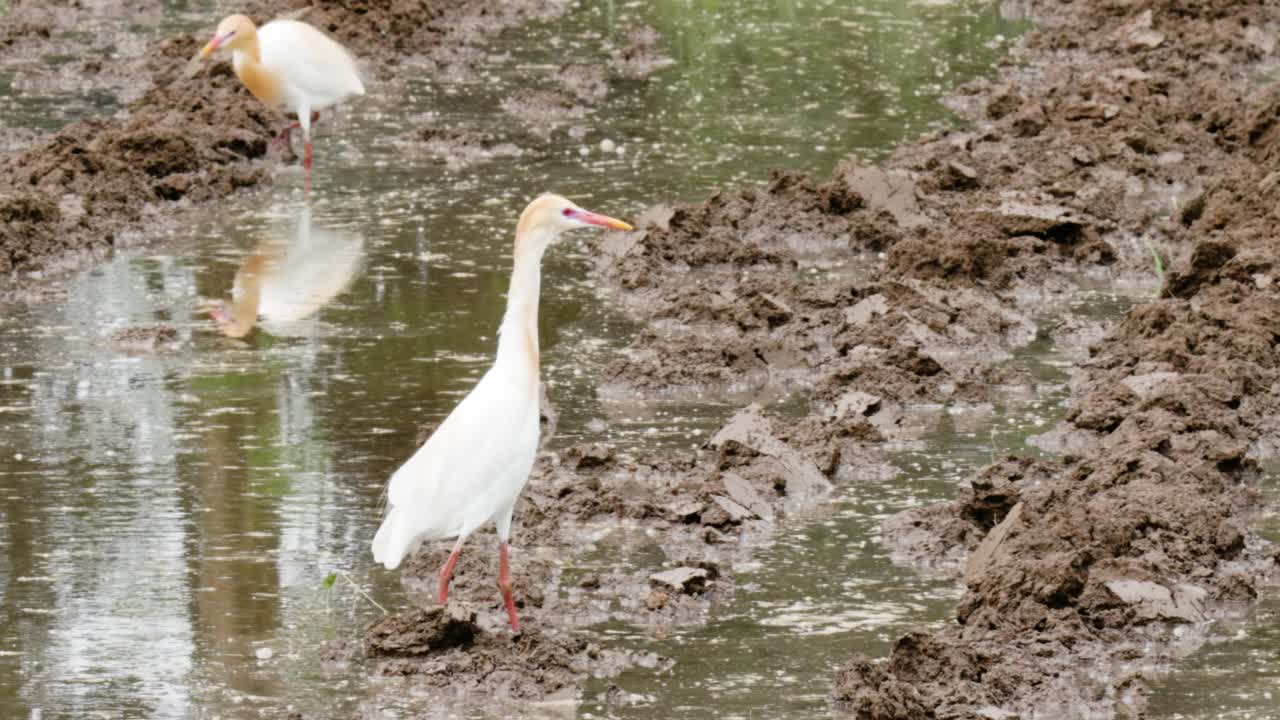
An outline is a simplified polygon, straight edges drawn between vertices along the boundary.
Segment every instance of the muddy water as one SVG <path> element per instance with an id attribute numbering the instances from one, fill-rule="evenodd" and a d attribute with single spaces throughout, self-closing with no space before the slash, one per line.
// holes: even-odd
<path id="1" fill-rule="evenodd" d="M 122 105 L 113 89 L 126 87 L 129 79 L 126 75 L 100 74 L 101 66 L 92 64 L 99 58 L 135 58 L 141 56 L 150 41 L 174 32 L 200 26 L 221 10 L 236 4 L 225 0 L 165 0 L 149 3 L 122 2 L 107 0 L 74 10 L 53 6 L 49 12 L 72 14 L 77 18 L 74 32 L 58 33 L 48 52 L 35 58 L 19 49 L 10 48 L 0 56 L 0 125 L 49 132 L 80 119 L 118 110 Z M 6 12 L 8 3 L 0 1 L 0 16 Z"/>
<path id="2" fill-rule="evenodd" d="M 822 172 L 851 150 L 872 159 L 935 123 L 951 122 L 936 100 L 943 90 L 984 71 L 1016 30 L 985 3 L 867 2 L 585 3 L 565 19 L 494 41 L 484 70 L 433 83 L 427 71 L 410 71 L 318 129 L 316 179 L 308 196 L 297 171 L 284 169 L 271 193 L 230 202 L 200 216 L 156 249 L 128 252 L 71 280 L 65 302 L 5 310 L 0 319 L 0 532 L 4 623 L 0 631 L 0 705 L 17 717 L 178 717 L 278 715 L 288 707 L 318 718 L 398 706 L 405 711 L 435 707 L 429 700 L 369 689 L 362 675 L 320 664 L 315 653 L 320 641 L 353 637 L 376 608 L 353 588 L 388 606 L 404 602 L 395 574 L 371 569 L 368 552 L 385 477 L 411 452 L 418 423 L 438 421 L 487 367 L 501 310 L 513 218 L 528 197 L 550 188 L 623 218 L 656 201 L 700 197 L 720 185 L 758 181 L 777 164 Z M 592 631 L 626 635 L 681 661 L 671 676 L 626 675 L 625 688 L 653 699 L 616 712 L 638 717 L 668 717 L 673 706 L 808 717 L 821 705 L 831 665 L 855 650 L 877 650 L 906 628 L 940 618 L 955 600 L 953 586 L 889 564 L 874 538 L 879 518 L 917 501 L 948 496 L 957 479 L 1055 412 L 1058 395 L 1032 393 L 988 414 L 943 414 L 929 422 L 931 440 L 902 445 L 892 467 L 872 473 L 829 513 L 780 537 L 708 627 L 664 635 L 616 626 Z M 547 258 L 542 323 L 546 380 L 561 414 L 556 445 L 592 438 L 635 444 L 695 445 L 730 412 L 731 404 L 709 400 L 655 403 L 594 394 L 597 371 L 633 330 L 587 283 L 581 246 L 570 239 Z M 675 64 L 650 80 L 619 82 L 572 139 L 562 133 L 520 158 L 449 172 L 396 138 L 424 122 L 507 132 L 515 120 L 495 110 L 503 97 L 567 61 L 598 62 L 641 21 L 658 29 Z M 200 303 L 228 295 L 242 267 L 260 270 L 262 328 L 239 339 L 220 334 Z M 168 323 L 178 334 L 155 350 L 118 332 L 148 323 Z M 27 99 L 0 104 L 6 125 L 37 125 Z M 468 711 L 486 716 L 484 699 L 473 699 Z M 602 152 L 602 139 L 623 150 Z"/>
<path id="3" fill-rule="evenodd" d="M 907 424 L 916 430 L 887 444 L 889 464 L 866 469 L 808 524 L 791 528 L 738 575 L 739 589 L 704 628 L 656 632 L 616 626 L 612 631 L 630 638 L 635 645 L 677 660 L 672 674 L 627 673 L 615 681 L 632 694 L 627 705 L 611 708 L 611 717 L 657 718 L 675 709 L 692 717 L 814 717 L 826 713 L 832 669 L 856 652 L 885 656 L 898 637 L 950 618 L 961 588 L 938 569 L 905 567 L 892 563 L 878 540 L 881 521 L 911 506 L 952 499 L 957 488 L 977 469 L 1009 453 L 1037 455 L 1026 439 L 1047 430 L 1066 412 L 1068 365 L 1080 357 L 1080 348 L 1058 346 L 1045 334 L 1031 344 L 1016 351 L 1008 362 L 1028 369 L 1028 384 L 1008 387 L 997 405 L 946 409 L 922 409 Z M 1133 301 L 1113 293 L 1086 292 L 1076 301 L 1074 311 L 1099 320 L 1116 317 Z"/>
<path id="4" fill-rule="evenodd" d="M 1207 717 L 1235 720 L 1250 720 L 1275 717 L 1280 703 L 1280 594 L 1273 591 L 1257 607 L 1249 608 L 1245 614 L 1215 623 L 1210 630 L 1208 643 L 1188 659 L 1174 668 L 1155 689 L 1148 717 L 1172 720 Z M 1261 486 L 1265 500 L 1263 513 L 1255 520 L 1259 534 L 1273 542 L 1280 542 L 1280 464 L 1273 461 L 1265 466 L 1266 473 Z"/>

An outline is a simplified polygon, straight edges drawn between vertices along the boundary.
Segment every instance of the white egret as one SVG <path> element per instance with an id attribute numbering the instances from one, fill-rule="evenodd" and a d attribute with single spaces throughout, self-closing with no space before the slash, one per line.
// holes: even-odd
<path id="1" fill-rule="evenodd" d="M 494 521 L 499 539 L 499 586 L 513 631 L 519 629 L 509 572 L 508 544 L 514 507 L 532 469 L 539 436 L 539 349 L 537 320 L 540 289 L 540 264 L 545 250 L 561 232 L 586 225 L 630 231 L 630 224 L 584 210 L 561 196 L 546 194 L 528 204 L 516 227 L 513 270 L 494 363 L 476 386 L 447 417 L 426 443 L 392 475 L 388 489 L 388 509 L 372 543 L 374 558 L 391 570 L 422 541 L 457 537 L 451 553 L 439 573 L 439 602 L 446 603 L 450 579 L 465 539 L 485 522 Z"/>
<path id="2" fill-rule="evenodd" d="M 304 22 L 284 19 L 271 21 L 259 28 L 245 15 L 237 14 L 222 19 L 213 38 L 201 49 L 200 56 L 205 59 L 220 48 L 231 49 L 234 72 L 248 90 L 260 101 L 272 108 L 283 107 L 297 115 L 297 121 L 285 128 L 280 137 L 287 142 L 292 128 L 299 127 L 303 130 L 305 147 L 304 166 L 309 171 L 312 163 L 311 123 L 319 118 L 319 111 L 344 101 L 354 95 L 364 95 L 365 89 L 353 57 L 344 47 L 316 28 Z"/>

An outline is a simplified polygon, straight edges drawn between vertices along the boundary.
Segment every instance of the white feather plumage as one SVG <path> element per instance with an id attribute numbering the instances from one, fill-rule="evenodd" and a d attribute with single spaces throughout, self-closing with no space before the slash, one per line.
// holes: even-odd
<path id="1" fill-rule="evenodd" d="M 318 111 L 339 103 L 352 96 L 364 95 L 365 89 L 353 58 L 347 50 L 323 32 L 304 22 L 293 20 L 274 20 L 257 29 L 262 63 L 267 69 L 277 73 L 284 83 L 284 106 L 301 117 L 303 112 Z M 243 58 L 238 53 L 234 61 L 242 64 Z"/>
<path id="2" fill-rule="evenodd" d="M 387 513 L 371 544 L 375 559 L 389 569 L 396 567 L 420 542 L 457 536 L 458 540 L 440 573 L 439 601 L 447 601 L 449 580 L 465 539 L 485 522 L 494 521 L 499 539 L 499 566 L 498 583 L 513 631 L 520 629 L 509 574 L 507 547 L 514 507 L 532 468 L 538 443 L 540 386 L 537 319 L 540 290 L 540 262 L 547 247 L 563 230 L 585 226 L 631 229 L 625 222 L 585 211 L 560 196 L 543 195 L 528 205 L 517 224 L 514 262 L 506 312 L 500 328 L 497 353 L 493 366 L 417 452 L 393 474 L 389 484 Z"/>
<path id="3" fill-rule="evenodd" d="M 372 543 L 375 560 L 391 570 L 421 542 L 467 535 L 492 519 L 503 538 L 508 537 L 513 507 L 529 476 L 536 453 L 539 425 L 538 378 L 525 361 L 500 340 L 496 363 L 418 451 L 393 475 L 388 488 L 388 512 Z"/>
<path id="4" fill-rule="evenodd" d="M 346 49 L 323 32 L 304 22 L 285 19 L 272 21 L 258 29 L 246 15 L 236 14 L 222 19 L 214 36 L 200 51 L 199 57 L 206 58 L 224 46 L 232 52 L 232 63 L 237 76 L 254 96 L 268 106 L 282 107 L 298 115 L 297 123 L 286 128 L 280 136 L 287 141 L 292 127 L 302 128 L 305 144 L 304 168 L 311 168 L 311 116 L 354 95 L 364 95 L 365 89 L 354 59 Z"/>

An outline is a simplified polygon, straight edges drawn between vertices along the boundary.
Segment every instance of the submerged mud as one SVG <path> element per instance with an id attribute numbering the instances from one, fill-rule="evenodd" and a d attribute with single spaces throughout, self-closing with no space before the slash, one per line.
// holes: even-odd
<path id="1" fill-rule="evenodd" d="M 596 275 L 642 327 L 630 347 L 606 369 L 604 384 L 653 396 L 697 392 L 751 395 L 766 388 L 801 387 L 813 400 L 799 419 L 750 404 L 695 452 L 627 454 L 607 445 L 584 445 L 542 455 L 516 512 L 513 572 L 524 633 L 507 630 L 496 584 L 496 539 L 481 532 L 466 545 L 447 607 L 434 607 L 435 577 L 449 546 L 426 546 L 408 561 L 403 581 L 420 605 L 373 623 L 351 654 L 380 676 L 409 676 L 431 687 L 482 691 L 521 700 L 574 696 L 584 679 L 663 660 L 587 642 L 572 628 L 610 620 L 642 624 L 697 623 L 734 591 L 734 571 L 775 528 L 825 501 L 834 485 L 884 473 L 881 444 L 914 433 L 909 413 L 921 407 L 990 402 L 1008 388 L 1035 385 L 1008 357 L 1035 339 L 1042 319 L 1060 316 L 1078 277 L 1151 276 L 1153 252 L 1170 268 L 1158 298 L 1139 306 L 1109 332 L 1069 316 L 1052 333 L 1093 345 L 1073 371 L 1071 412 L 1062 425 L 1038 440 L 1056 459 L 1005 458 L 976 473 L 955 501 L 901 513 L 884 525 L 886 543 L 898 558 L 952 571 L 967 587 L 952 624 L 901 638 L 887 660 L 855 656 L 836 674 L 833 700 L 858 717 L 1001 717 L 1034 711 L 1113 713 L 1118 702 L 1140 705 L 1148 667 L 1175 656 L 1169 641 L 1181 626 L 1199 626 L 1226 605 L 1252 602 L 1276 568 L 1278 554 L 1249 531 L 1257 458 L 1280 447 L 1276 261 L 1276 91 L 1252 86 L 1241 68 L 1274 57 L 1276 10 L 1266 4 L 1146 0 L 1128 3 L 1023 3 L 1047 27 L 1030 35 L 996 81 L 970 84 L 953 99 L 975 128 L 934 133 L 874 167 L 850 157 L 825 178 L 779 171 L 758 187 L 719 192 L 704 202 L 652 208 L 629 234 L 598 237 Z M 131 75 L 125 113 L 71 125 L 0 161 L 0 273 L 21 277 L 48 272 L 65 253 L 106 252 L 162 212 L 269 183 L 274 166 L 268 143 L 284 119 L 253 102 L 222 62 L 183 74 L 203 37 L 187 34 L 158 41 L 128 66 L 101 68 L 98 75 Z M 392 4 L 282 1 L 251 4 L 254 17 L 294 12 L 331 32 L 377 70 L 419 54 L 446 75 L 471 73 L 484 56 L 467 44 L 476 34 L 563 11 L 564 3 L 405 2 Z M 535 150 L 553 133 L 577 134 L 616 84 L 643 78 L 665 62 L 652 32 L 640 29 L 602 65 L 565 65 L 506 102 L 507 113 L 532 118 L 526 137 L 504 138 L 453 128 L 422 128 L 402 140 L 455 167 Z M 664 559 L 635 568 L 566 579 L 563 564 L 618 529 L 640 529 Z M 0 45 L 33 49 L 61 32 L 61 14 L 36 14 L 21 2 L 0 23 Z M 115 340 L 163 349 L 167 332 L 143 328 Z"/>
<path id="2" fill-rule="evenodd" d="M 38 288 L 34 281 L 85 255 L 98 257 L 135 239 L 140 226 L 173 221 L 173 210 L 222 198 L 235 192 L 269 184 L 276 166 L 270 143 L 287 121 L 281 113 L 263 107 L 241 86 L 224 60 L 193 67 L 191 60 L 206 39 L 206 30 L 157 39 L 134 57 L 92 53 L 71 70 L 82 77 L 97 78 L 129 100 L 118 115 L 76 122 L 0 159 L 0 277 L 8 276 L 7 296 Z M 492 4 L 468 0 L 359 3 L 294 0 L 259 0 L 240 10 L 261 21 L 282 15 L 300 18 L 328 31 L 352 50 L 367 73 L 377 80 L 391 75 L 390 68 L 410 56 L 445 56 L 467 47 L 477 36 L 564 11 L 565 3 L 550 1 Z M 0 21 L 0 43 L 36 58 L 57 47 L 91 14 L 77 3 L 17 3 Z"/>
<path id="3" fill-rule="evenodd" d="M 807 416 L 796 419 L 751 406 L 737 414 L 699 453 L 630 457 L 603 446 L 578 447 L 541 459 L 517 512 L 515 538 L 530 553 L 517 583 L 521 612 L 537 624 L 700 622 L 733 588 L 733 570 L 777 524 L 823 501 L 832 486 L 881 472 L 880 444 L 914 434 L 911 413 L 921 407 L 992 402 L 1008 389 L 1034 387 L 1035 380 L 1008 360 L 1051 317 L 1056 340 L 1081 343 L 1067 421 L 1037 441 L 1057 459 L 1005 458 L 978 472 L 956 501 L 908 511 L 885 522 L 885 541 L 894 557 L 955 574 L 968 588 L 952 624 L 901 638 L 887 661 L 855 656 L 836 674 L 833 701 L 857 717 L 1001 717 L 1032 712 L 1113 715 L 1121 703 L 1140 709 L 1150 669 L 1187 651 L 1179 626 L 1200 627 L 1220 609 L 1253 601 L 1277 568 L 1277 551 L 1249 532 L 1248 512 L 1257 505 L 1255 456 L 1276 447 L 1276 294 L 1269 225 L 1278 184 L 1268 172 L 1276 94 L 1248 86 L 1237 68 L 1272 55 L 1274 11 L 1259 5 L 1141 3 L 1029 4 L 1051 26 L 1031 35 L 998 80 L 967 85 L 953 100 L 975 128 L 933 133 L 874 167 L 850 157 L 826 179 L 778 171 L 761 187 L 719 192 L 702 203 L 654 207 L 638 220 L 636 233 L 598 237 L 596 274 L 641 326 L 632 344 L 606 369 L 605 386 L 653 396 L 711 392 L 734 397 L 776 387 L 801 387 L 813 397 Z M 564 581 L 561 563 L 611 526 L 641 527 L 661 547 L 664 564 Z M 1154 284 L 1153 253 L 1170 269 L 1158 299 L 1141 305 L 1110 330 L 1069 313 L 1067 301 L 1084 277 Z M 532 90 L 526 101 L 566 112 L 599 95 L 599 69 L 571 66 L 557 76 L 568 93 Z M 459 581 L 459 595 L 500 619 L 495 552 L 487 546 Z M 436 546 L 411 561 L 405 585 L 429 595 L 448 548 Z"/>
<path id="4" fill-rule="evenodd" d="M 837 438 L 808 424 L 785 428 L 754 405 L 739 411 L 698 453 L 635 457 L 624 455 L 605 443 L 575 446 L 540 457 L 515 515 L 512 571 L 516 604 L 523 626 L 520 640 L 529 650 L 557 655 L 567 639 L 563 630 L 613 620 L 645 625 L 704 623 L 713 606 L 733 593 L 733 566 L 749 559 L 759 543 L 781 523 L 827 499 L 839 459 L 866 469 L 880 466 L 873 452 L 848 438 L 878 437 L 864 417 L 837 423 L 846 433 Z M 449 602 L 477 610 L 480 622 L 497 635 L 509 634 L 497 587 L 498 553 L 493 532 L 481 532 L 468 541 L 455 570 Z M 666 559 L 665 564 L 593 575 L 570 582 L 563 575 L 564 563 L 615 529 L 640 528 Z M 439 570 L 449 554 L 450 543 L 433 543 L 410 557 L 401 581 L 418 603 L 434 608 Z M 365 651 L 372 660 L 385 654 L 367 639 L 378 635 L 384 622 L 399 626 L 435 622 L 435 616 L 411 608 L 367 629 Z M 657 666 L 662 659 L 617 652 L 606 664 L 621 669 L 630 665 Z M 427 647 L 423 659 L 441 660 L 442 653 Z M 425 664 L 434 673 L 440 666 L 432 661 Z"/>
<path id="5" fill-rule="evenodd" d="M 969 89 L 985 113 L 977 131 L 960 142 L 944 139 L 905 149 L 898 157 L 941 189 L 954 177 L 945 162 L 960 161 L 1004 193 L 1034 192 L 1082 218 L 1075 230 L 1046 233 L 1055 245 L 1098 231 L 1120 259 L 1138 268 L 1145 260 L 1124 243 L 1141 242 L 1175 258 L 1159 298 L 1134 309 L 1073 368 L 1071 410 L 1062 425 L 1036 441 L 1062 459 L 1048 462 L 1009 458 L 979 472 L 958 501 L 905 512 L 885 523 L 886 541 L 902 556 L 960 569 L 966 590 L 952 624 L 899 639 L 887 661 L 855 656 L 836 675 L 833 698 L 857 717 L 1003 717 L 1010 714 L 1112 715 L 1122 704 L 1141 711 L 1152 668 L 1196 647 L 1192 639 L 1216 613 L 1248 606 L 1275 577 L 1280 552 L 1249 532 L 1249 512 L 1258 505 L 1256 458 L 1274 452 L 1280 363 L 1274 319 L 1280 303 L 1273 281 L 1275 242 L 1266 229 L 1277 202 L 1266 161 L 1275 154 L 1269 129 L 1278 99 L 1273 89 L 1246 85 L 1238 68 L 1271 55 L 1275 10 L 1259 4 L 1143 2 L 1126 4 L 1033 4 L 1052 25 L 1029 36 L 1023 47 L 1031 67 L 1005 73 L 1004 82 Z M 909 268 L 936 272 L 934 259 L 955 251 L 944 234 L 931 253 L 924 244 L 911 249 Z"/>

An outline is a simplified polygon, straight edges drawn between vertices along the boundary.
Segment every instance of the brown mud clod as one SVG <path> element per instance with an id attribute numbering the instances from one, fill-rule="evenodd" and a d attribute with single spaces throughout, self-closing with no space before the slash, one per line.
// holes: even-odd
<path id="1" fill-rule="evenodd" d="M 1204 53 L 1246 64 L 1273 52 L 1274 10 L 1259 4 L 1196 3 L 1175 13 L 1168 3 L 1072 4 L 1025 3 L 1046 26 L 1029 34 L 1021 50 L 1036 72 L 1009 72 L 1006 83 L 976 84 L 967 91 L 985 102 L 986 117 L 974 132 L 953 133 L 901 150 L 890 165 L 905 164 L 928 190 L 921 204 L 927 214 L 971 219 L 977 231 L 941 234 L 942 242 L 894 245 L 889 266 L 919 279 L 1013 289 L 1041 272 L 1109 265 L 1136 270 L 1151 262 L 1150 248 L 1125 239 L 1131 233 L 1155 238 L 1173 259 L 1160 298 L 1141 304 L 1102 336 L 1089 330 L 1089 355 L 1073 368 L 1071 407 L 1064 422 L 1036 443 L 1064 455 L 1057 462 L 1007 458 L 977 473 L 958 501 L 907 510 L 884 523 L 885 542 L 898 558 L 956 574 L 967 589 L 950 625 L 903 637 L 884 661 L 856 656 L 836 673 L 833 699 L 859 717 L 1004 717 L 1010 714 L 1114 715 L 1122 702 L 1141 713 L 1153 668 L 1186 652 L 1195 633 L 1172 643 L 1179 625 L 1202 629 L 1207 618 L 1256 599 L 1277 572 L 1277 550 L 1249 531 L 1248 509 L 1258 506 L 1256 459 L 1274 447 L 1280 366 L 1274 322 L 1280 299 L 1273 282 L 1275 242 L 1268 231 L 1277 198 L 1264 161 L 1275 153 L 1265 114 L 1277 108 L 1273 89 L 1242 89 L 1226 63 L 1204 63 Z M 1085 665 L 1115 669 L 1086 677 L 1074 669 Z M 981 200 L 986 188 L 999 188 L 1004 200 Z M 993 243 L 1005 249 L 988 255 L 982 248 Z"/>
<path id="2" fill-rule="evenodd" d="M 174 211 L 271 183 L 275 167 L 268 147 L 285 122 L 284 115 L 262 106 L 240 85 L 224 60 L 192 65 L 192 59 L 207 38 L 194 32 L 153 40 L 135 54 L 103 52 L 80 64 L 75 75 L 117 93 L 124 109 L 114 116 L 78 121 L 0 157 L 0 277 L 9 277 L 3 295 L 26 295 L 22 283 L 40 282 L 51 272 L 128 244 L 142 224 L 174 222 Z M 304 19 L 338 38 L 376 76 L 410 56 L 444 55 L 469 46 L 477 36 L 564 11 L 566 4 L 555 0 L 495 4 L 465 0 L 353 3 L 318 0 L 254 0 L 242 11 L 261 22 L 282 15 Z M 0 46 L 9 45 L 35 57 L 56 51 L 98 16 L 78 3 L 21 2 L 0 18 Z M 489 147 L 484 153 L 511 154 L 508 147 Z M 125 18 L 134 10 L 120 7 L 117 14 Z"/>
<path id="3" fill-rule="evenodd" d="M 773 530 L 826 502 L 837 485 L 886 476 L 883 443 L 919 434 L 913 416 L 949 405 L 989 405 L 1011 388 L 1035 388 L 1036 380 L 1009 358 L 1037 339 L 1045 316 L 1057 317 L 1049 335 L 1076 346 L 1067 417 L 1036 440 L 1054 459 L 1002 458 L 975 473 L 953 501 L 908 510 L 884 522 L 882 539 L 896 560 L 950 574 L 965 588 L 950 622 L 898 638 L 887 658 L 852 657 L 835 673 L 832 701 L 861 718 L 948 718 L 1117 714 L 1123 702 L 1140 715 L 1153 668 L 1186 652 L 1208 619 L 1256 600 L 1276 575 L 1280 553 L 1251 530 L 1260 459 L 1280 451 L 1280 243 L 1273 232 L 1280 199 L 1280 91 L 1253 83 L 1245 69 L 1275 60 L 1278 11 L 1272 3 L 1152 0 L 1091 3 L 1027 0 L 1005 3 L 1039 22 L 995 80 L 970 83 L 953 100 L 974 126 L 933 132 L 874 167 L 850 157 L 825 178 L 777 170 L 764 186 L 718 192 L 704 201 L 653 207 L 631 233 L 596 237 L 594 274 L 641 326 L 630 345 L 605 369 L 605 384 L 655 396 L 696 391 L 735 397 L 777 387 L 802 389 L 813 401 L 800 418 L 750 404 L 737 412 L 695 453 L 631 453 L 594 443 L 541 454 L 515 515 L 513 572 L 524 633 L 507 630 L 496 585 L 496 536 L 481 532 L 467 542 L 447 607 L 430 602 L 448 545 L 425 546 L 405 567 L 403 584 L 423 604 L 371 624 L 361 648 L 376 674 L 521 698 L 572 696 L 587 677 L 614 675 L 625 666 L 666 667 L 662 659 L 604 647 L 571 633 L 577 626 L 617 619 L 641 625 L 704 622 L 713 606 L 734 592 L 734 572 Z M 113 246 L 160 207 L 204 202 L 271 181 L 266 144 L 280 120 L 252 102 L 223 65 L 210 65 L 196 82 L 177 77 L 200 41 L 186 35 L 156 43 L 139 64 L 140 92 L 121 116 L 75 123 L 0 161 L 0 274 L 40 273 L 60 253 Z M 456 3 L 320 3 L 311 17 L 357 51 L 391 61 L 421 51 L 442 67 L 464 67 L 470 34 L 564 8 L 562 3 Z M 506 100 L 505 111 L 530 120 L 531 148 L 554 131 L 579 137 L 616 77 L 641 78 L 662 64 L 652 33 L 641 28 L 604 66 L 570 65 Z M 1063 311 L 1081 281 L 1144 278 L 1159 291 L 1115 323 L 1098 323 Z M 430 128 L 407 139 L 459 167 L 509 151 L 497 138 Z M 585 577 L 568 576 L 564 561 L 600 547 L 628 553 L 627 529 L 639 527 L 663 560 L 593 567 Z M 19 5 L 0 24 L 0 46 L 39 44 L 59 30 Z M 307 2 L 278 0 L 250 6 L 259 15 L 303 9 Z M 1155 279 L 1153 251 L 1169 269 Z"/>
<path id="4" fill-rule="evenodd" d="M 485 628 L 476 623 L 476 612 L 453 600 L 447 606 L 395 614 L 373 622 L 366 628 L 362 649 L 373 673 L 385 677 L 408 676 L 418 683 L 458 691 L 478 691 L 491 698 L 544 700 L 556 696 L 572 697 L 577 687 L 589 677 L 610 677 L 633 665 L 658 669 L 664 663 L 656 656 L 606 649 L 566 632 L 534 626 L 516 635 L 501 629 Z"/>

